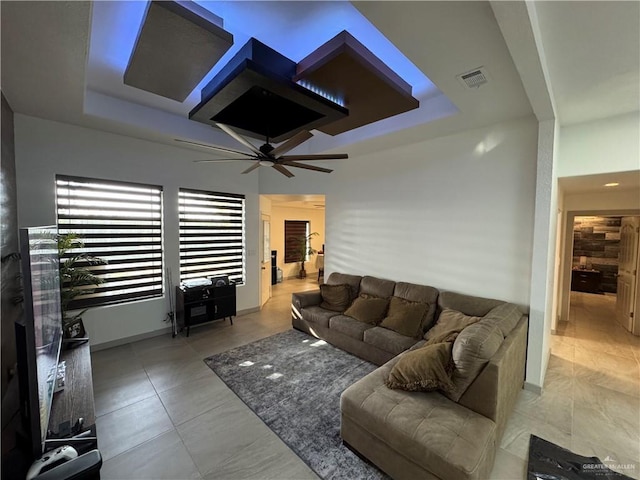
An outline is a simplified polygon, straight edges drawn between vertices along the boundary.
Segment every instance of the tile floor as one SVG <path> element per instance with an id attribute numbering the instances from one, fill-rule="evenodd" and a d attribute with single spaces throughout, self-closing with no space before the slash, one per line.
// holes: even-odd
<path id="1" fill-rule="evenodd" d="M 274 287 L 274 295 L 262 311 L 235 318 L 233 324 L 218 322 L 193 328 L 189 338 L 162 336 L 93 353 L 93 374 L 100 447 L 104 459 L 102 479 L 310 479 L 318 477 L 246 407 L 201 360 L 206 357 L 290 328 L 290 292 L 317 288 L 316 278 L 303 280 L 288 280 Z M 584 455 L 612 456 L 619 463 L 632 463 L 640 458 L 640 338 L 633 337 L 612 322 L 613 301 L 607 296 L 572 293 L 571 320 L 560 326 L 558 335 L 552 337 L 551 357 L 543 394 L 539 396 L 527 391 L 522 392 L 504 435 L 491 479 L 524 479 L 529 435 L 533 433 Z M 625 474 L 638 478 L 639 466 Z"/>

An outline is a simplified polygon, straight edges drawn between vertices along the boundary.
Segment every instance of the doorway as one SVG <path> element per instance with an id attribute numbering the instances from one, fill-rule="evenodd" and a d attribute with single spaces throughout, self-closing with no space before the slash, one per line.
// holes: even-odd
<path id="1" fill-rule="evenodd" d="M 567 309 L 556 329 L 557 334 L 581 340 L 600 338 L 614 350 L 615 343 L 625 346 L 638 340 L 632 337 L 640 334 L 640 323 L 637 318 L 640 285 L 637 282 L 639 238 L 638 229 L 640 222 L 639 216 L 598 214 L 588 215 L 575 214 L 570 216 L 571 231 L 567 230 L 567 236 L 571 235 L 573 240 L 570 255 L 570 290 L 567 296 Z"/>
<path id="2" fill-rule="evenodd" d="M 262 269 L 261 282 L 261 291 L 266 291 L 265 284 L 269 283 L 271 290 L 271 298 L 266 305 L 279 302 L 280 292 L 287 292 L 291 289 L 299 291 L 317 288 L 322 278 L 319 274 L 318 252 L 323 250 L 326 241 L 325 218 L 325 196 L 313 194 L 303 195 L 289 195 L 269 194 L 260 196 L 260 206 L 262 218 L 261 228 L 263 232 L 265 216 L 269 218 L 269 250 L 270 257 L 276 263 L 272 271 L 271 264 L 262 263 L 260 268 L 265 267 L 268 275 Z M 285 221 L 299 221 L 308 222 L 309 233 L 317 232 L 310 240 L 310 248 L 314 253 L 309 255 L 305 260 L 306 279 L 298 279 L 301 264 L 297 259 L 287 258 L 286 248 Z M 260 303 L 265 307 L 265 302 Z"/>

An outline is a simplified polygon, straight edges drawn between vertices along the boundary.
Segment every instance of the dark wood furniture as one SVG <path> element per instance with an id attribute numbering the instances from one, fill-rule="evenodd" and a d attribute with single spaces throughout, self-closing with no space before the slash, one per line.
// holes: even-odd
<path id="1" fill-rule="evenodd" d="M 176 287 L 176 316 L 178 324 L 181 330 L 187 328 L 187 336 L 189 336 L 191 326 L 215 320 L 228 318 L 233 326 L 233 318 L 236 314 L 236 287 L 234 283 L 228 285 L 218 286 L 209 286 L 189 288 L 184 287 L 183 285 Z"/>
<path id="2" fill-rule="evenodd" d="M 573 269 L 572 272 L 571 290 L 576 291 L 592 293 L 601 293 L 602 271 L 592 270 Z"/>

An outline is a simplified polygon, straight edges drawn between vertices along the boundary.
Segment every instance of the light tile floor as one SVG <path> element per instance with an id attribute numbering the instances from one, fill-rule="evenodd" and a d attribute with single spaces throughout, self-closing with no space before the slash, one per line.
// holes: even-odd
<path id="1" fill-rule="evenodd" d="M 318 288 L 316 278 L 288 280 L 273 287 L 273 297 L 261 311 L 235 318 L 233 327 L 226 320 L 192 328 L 190 338 L 162 336 L 92 353 L 93 375 L 100 447 L 104 460 L 101 477 L 105 479 L 313 479 L 317 477 L 287 446 L 250 411 L 202 361 L 206 357 L 291 328 L 290 317 L 290 296 L 291 292 Z M 640 338 L 631 336 L 613 322 L 613 302 L 611 297 L 573 292 L 570 320 L 558 328 L 561 335 L 553 336 L 548 370 L 543 395 L 522 391 L 515 410 L 507 426 L 491 479 L 524 479 L 529 435 L 534 434 L 584 455 L 612 456 L 619 463 L 632 463 L 640 458 Z M 637 467 L 623 472 L 637 478 L 639 473 Z"/>

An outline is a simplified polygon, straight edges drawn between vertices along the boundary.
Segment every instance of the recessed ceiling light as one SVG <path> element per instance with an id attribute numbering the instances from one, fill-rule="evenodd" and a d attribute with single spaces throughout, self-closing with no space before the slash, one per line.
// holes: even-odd
<path id="1" fill-rule="evenodd" d="M 603 186 L 607 187 L 614 187 L 619 185 L 619 183 L 617 182 L 610 182 L 612 183 L 608 183 Z"/>

